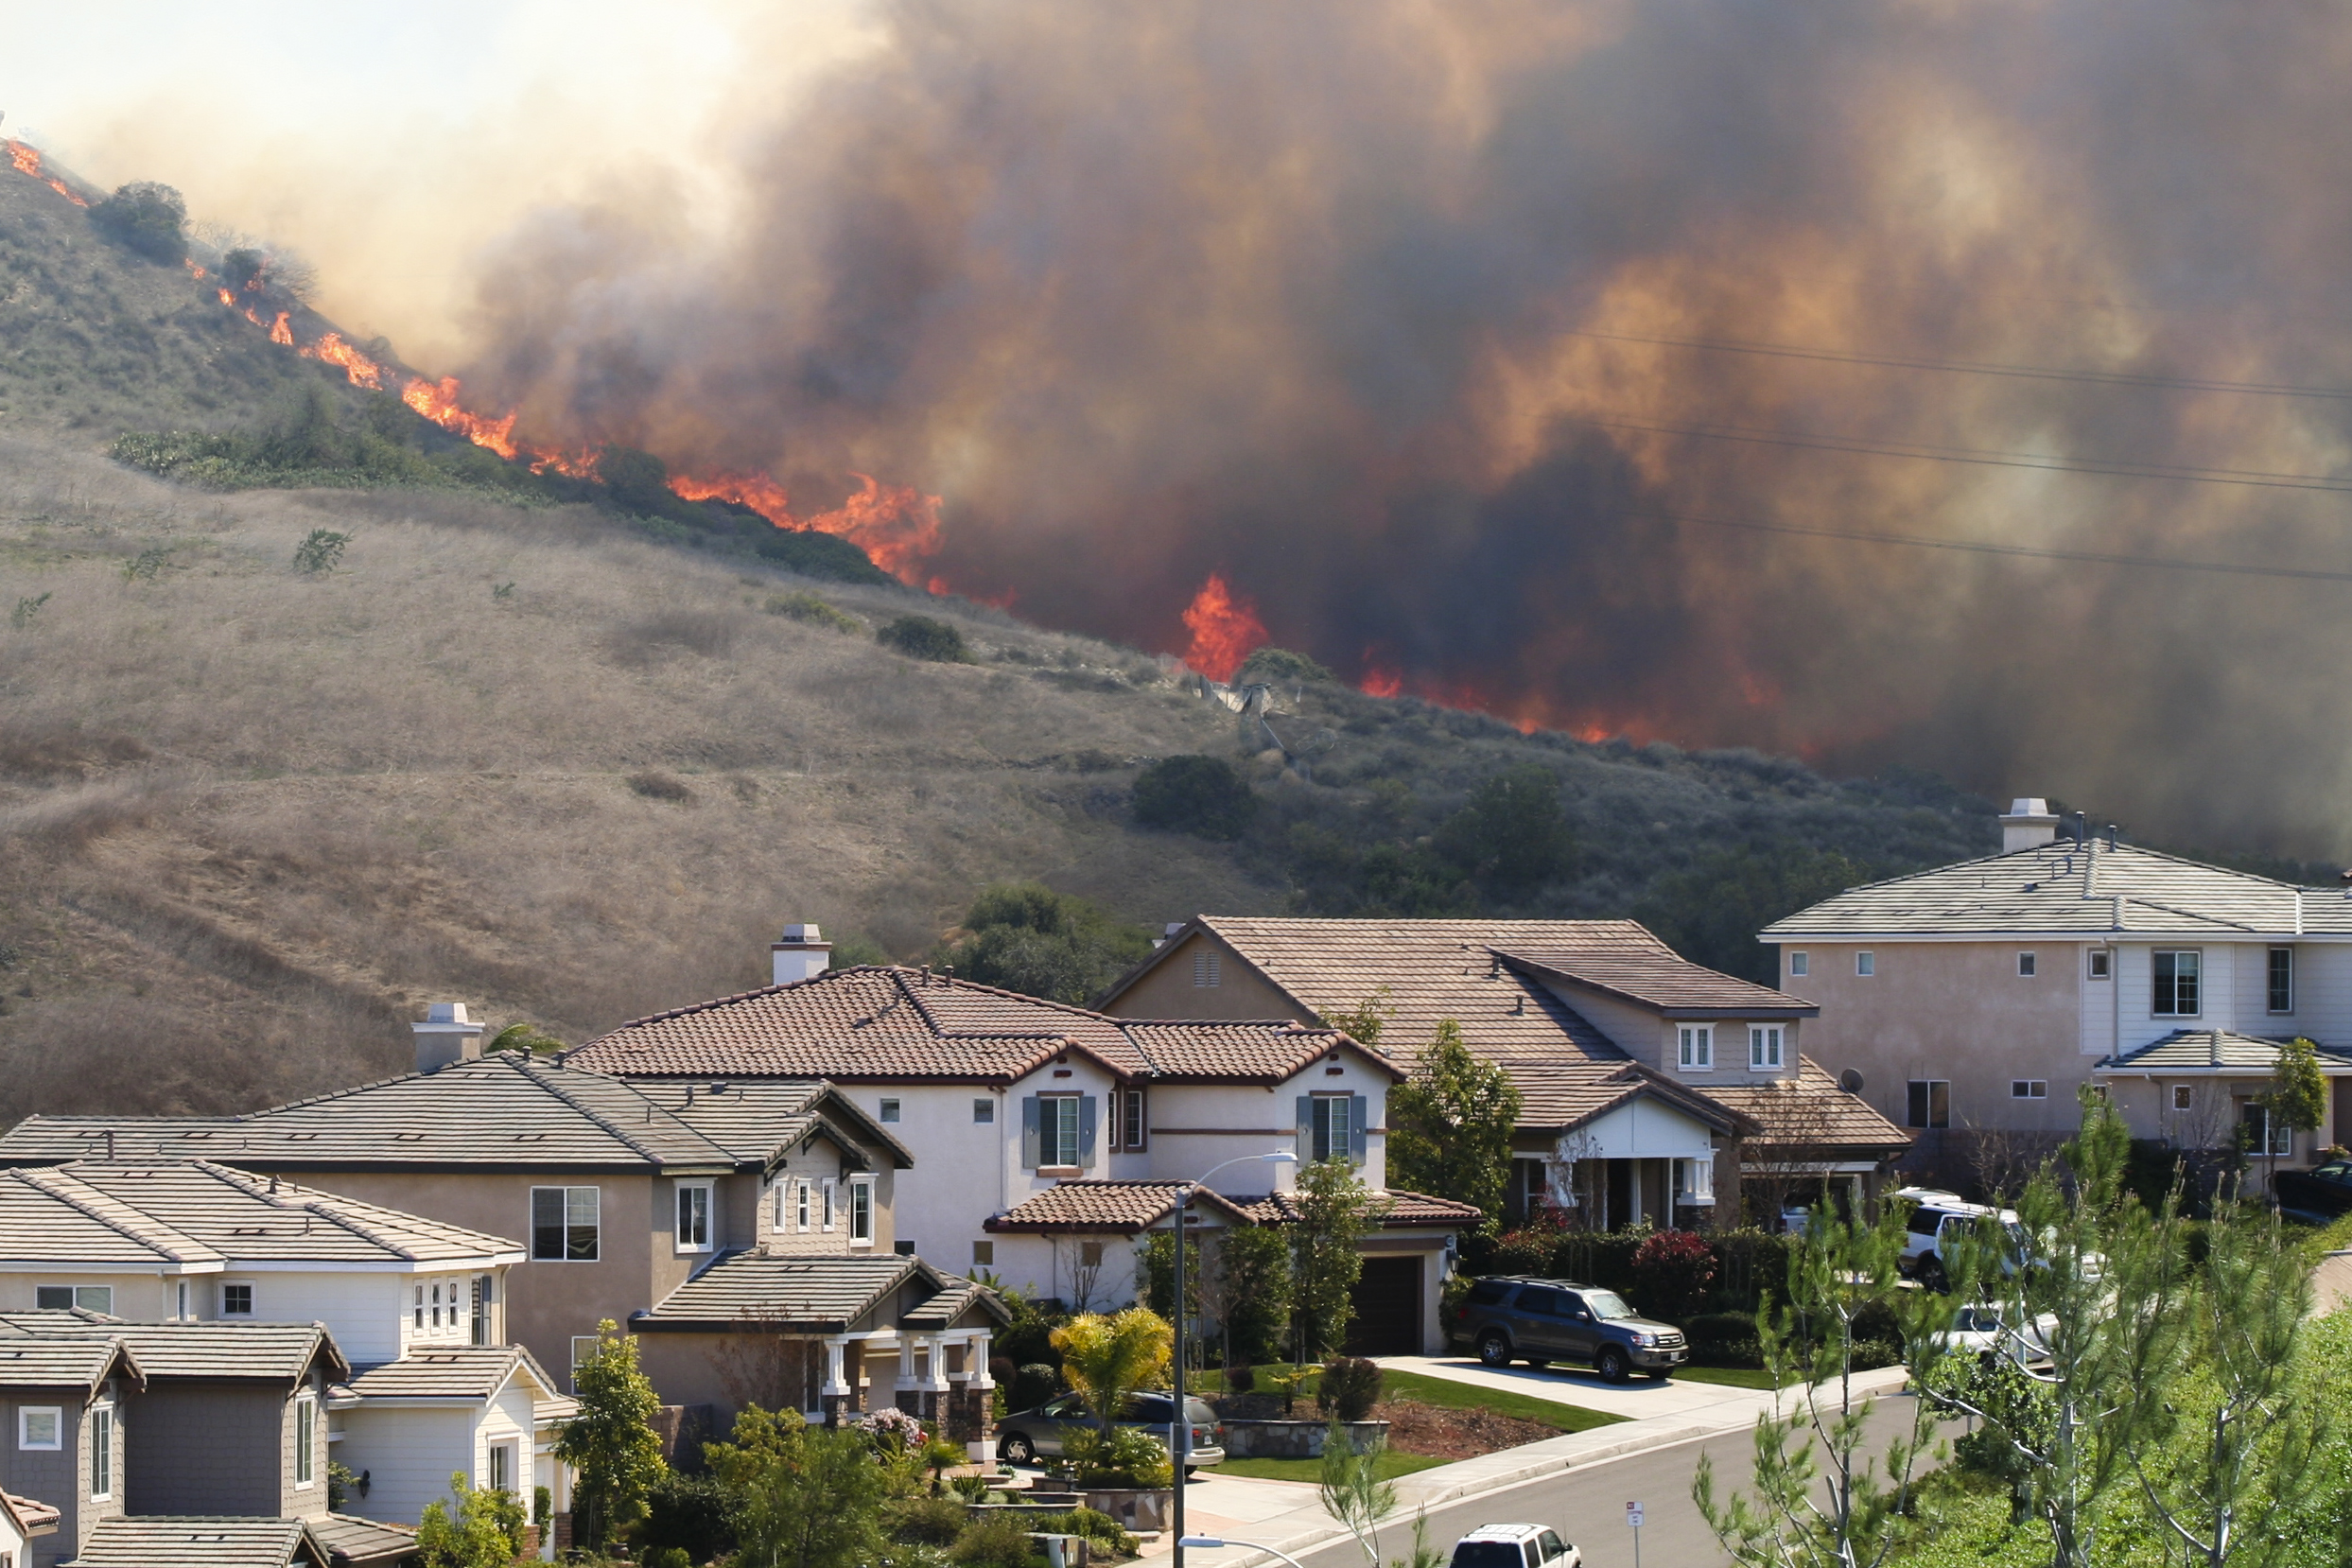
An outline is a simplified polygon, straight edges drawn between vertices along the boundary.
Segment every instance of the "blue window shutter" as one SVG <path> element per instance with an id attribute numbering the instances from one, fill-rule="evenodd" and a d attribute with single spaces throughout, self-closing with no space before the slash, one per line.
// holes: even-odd
<path id="1" fill-rule="evenodd" d="M 1307 1095 L 1297 1096 L 1297 1138 L 1296 1154 L 1298 1164 L 1302 1166 L 1314 1160 L 1313 1098 Z"/>
<path id="2" fill-rule="evenodd" d="M 1362 1094 L 1355 1094 L 1350 1096 L 1350 1158 L 1352 1164 L 1360 1168 L 1366 1164 L 1368 1157 L 1368 1097 Z"/>
<path id="3" fill-rule="evenodd" d="M 1095 1163 L 1097 1132 L 1098 1098 L 1089 1094 L 1080 1100 L 1078 1166 L 1082 1169 L 1091 1168 Z"/>
<path id="4" fill-rule="evenodd" d="M 1024 1169 L 1036 1170 L 1040 1164 L 1040 1103 L 1038 1095 L 1024 1096 L 1021 1102 L 1021 1162 Z"/>

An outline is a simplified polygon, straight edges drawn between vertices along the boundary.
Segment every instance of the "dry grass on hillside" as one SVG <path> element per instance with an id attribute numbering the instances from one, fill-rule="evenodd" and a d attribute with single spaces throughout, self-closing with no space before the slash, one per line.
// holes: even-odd
<path id="1" fill-rule="evenodd" d="M 813 919 L 918 952 L 987 880 L 1035 875 L 1151 920 L 1263 901 L 1217 850 L 1125 828 L 1117 810 L 1136 758 L 1230 743 L 1230 719 L 1181 694 L 1153 659 L 898 591 L 813 584 L 648 544 L 588 513 L 523 513 L 444 494 L 196 493 L 173 490 L 67 447 L 0 437 L 0 610 L 48 594 L 0 636 L 0 1120 L 35 1108 L 220 1109 L 400 1069 L 421 1002 L 450 997 L 577 1038 L 628 1017 L 764 982 L 765 946 L 782 920 Z M 856 636 L 766 612 L 770 598 L 809 588 L 869 625 L 916 607 L 956 620 L 984 658 L 974 667 L 915 663 Z M 339 571 L 312 579 L 291 569 L 295 542 L 321 526 L 354 534 Z"/>

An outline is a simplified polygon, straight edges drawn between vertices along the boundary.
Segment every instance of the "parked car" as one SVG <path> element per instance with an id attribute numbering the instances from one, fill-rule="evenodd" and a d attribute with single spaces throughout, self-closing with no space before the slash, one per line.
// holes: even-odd
<path id="1" fill-rule="evenodd" d="M 1582 1568 L 1582 1557 L 1576 1546 L 1563 1541 L 1552 1528 L 1530 1524 L 1498 1524 L 1480 1526 L 1457 1541 L 1449 1568 Z"/>
<path id="2" fill-rule="evenodd" d="M 2045 1367 L 2051 1361 L 2050 1343 L 2059 1327 L 2056 1314 L 2047 1312 L 2012 1330 L 2008 1325 L 2005 1309 L 1997 1303 L 1979 1302 L 1960 1307 L 1949 1329 L 1934 1336 L 1933 1343 L 1945 1350 L 1975 1354 L 1988 1361 L 1995 1357 L 2005 1357 L 2023 1368 Z"/>
<path id="3" fill-rule="evenodd" d="M 2352 1211 L 2352 1160 L 2331 1159 L 2309 1171 L 2280 1169 L 2272 1177 L 2273 1193 L 2283 1215 L 2323 1223 Z"/>
<path id="4" fill-rule="evenodd" d="M 2012 1271 L 2020 1259 L 2030 1259 L 2035 1250 L 2015 1211 L 1969 1202 L 1950 1192 L 1921 1188 L 1901 1188 L 1892 1196 L 1913 1200 L 1900 1270 L 1930 1289 L 1941 1291 L 1948 1287 L 1947 1261 L 1953 1242 L 1973 1232 L 1983 1218 L 1995 1215 L 2011 1244 L 2003 1248 L 2002 1271 Z"/>
<path id="5" fill-rule="evenodd" d="M 1500 1368 L 1518 1358 L 1538 1368 L 1557 1360 L 1590 1364 L 1607 1382 L 1621 1383 L 1635 1369 L 1662 1381 L 1688 1358 L 1687 1337 L 1678 1327 L 1641 1316 L 1612 1291 L 1564 1281 L 1515 1276 L 1493 1276 L 1474 1281 L 1460 1305 L 1450 1337 L 1472 1346 L 1483 1364 Z"/>
<path id="6" fill-rule="evenodd" d="M 1066 1437 L 1096 1424 L 1083 1399 L 1073 1392 L 1062 1394 L 1038 1407 L 1006 1416 L 995 1427 L 1000 1457 L 1014 1464 L 1035 1463 L 1039 1457 L 1062 1455 Z M 1224 1434 L 1213 1408 L 1199 1399 L 1188 1397 L 1186 1402 L 1193 1427 L 1186 1473 L 1221 1464 L 1226 1456 L 1222 1442 Z M 1144 1428 L 1167 1447 L 1175 1403 L 1172 1393 L 1147 1391 L 1133 1395 L 1115 1424 Z"/>

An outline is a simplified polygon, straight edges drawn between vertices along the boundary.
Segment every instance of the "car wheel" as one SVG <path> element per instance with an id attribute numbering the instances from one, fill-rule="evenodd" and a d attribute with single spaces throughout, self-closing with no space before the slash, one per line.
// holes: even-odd
<path id="1" fill-rule="evenodd" d="M 1025 1465 L 1036 1462 L 1036 1451 L 1032 1441 L 1025 1434 L 1016 1432 L 1005 1435 L 999 1446 L 1001 1458 L 1007 1463 Z"/>
<path id="2" fill-rule="evenodd" d="M 1594 1365 L 1601 1379 L 1609 1384 L 1622 1384 L 1628 1380 L 1629 1364 L 1624 1350 L 1611 1345 L 1602 1349 L 1597 1354 Z"/>
<path id="3" fill-rule="evenodd" d="M 1948 1277 L 1939 1259 L 1930 1256 L 1921 1260 L 1916 1272 L 1920 1283 L 1927 1290 L 1941 1294 L 1948 1291 Z"/>
<path id="4" fill-rule="evenodd" d="M 1486 1366 L 1496 1368 L 1507 1368 L 1512 1359 L 1509 1342 L 1500 1330 L 1489 1330 L 1477 1341 L 1478 1359 Z"/>

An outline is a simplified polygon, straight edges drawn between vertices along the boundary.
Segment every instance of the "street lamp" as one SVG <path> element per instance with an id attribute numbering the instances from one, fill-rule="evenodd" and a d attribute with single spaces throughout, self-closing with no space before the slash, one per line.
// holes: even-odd
<path id="1" fill-rule="evenodd" d="M 1242 1163 L 1285 1164 L 1298 1162 L 1295 1151 L 1275 1150 L 1257 1156 L 1237 1158 L 1214 1166 L 1194 1180 L 1178 1185 L 1176 1203 L 1172 1303 L 1174 1375 L 1174 1402 L 1171 1453 L 1175 1468 L 1172 1525 L 1178 1542 L 1173 1553 L 1173 1568 L 1184 1568 L 1185 1462 L 1191 1447 L 1192 1427 L 1185 1390 L 1185 1275 L 1186 1214 L 1191 1193 L 1219 1171 Z"/>
<path id="2" fill-rule="evenodd" d="M 1274 1546 L 1240 1541 L 1207 1537 L 1179 1537 L 1178 1548 L 1221 1549 L 1228 1546 L 1262 1551 L 1281 1559 L 1292 1568 L 1301 1568 L 1295 1558 Z"/>

